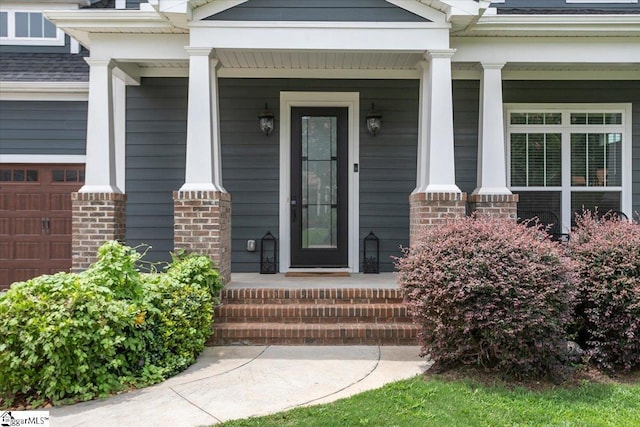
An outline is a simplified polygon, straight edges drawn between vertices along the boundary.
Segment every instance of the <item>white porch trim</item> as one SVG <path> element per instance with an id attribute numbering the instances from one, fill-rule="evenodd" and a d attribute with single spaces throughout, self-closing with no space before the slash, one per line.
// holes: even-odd
<path id="1" fill-rule="evenodd" d="M 16 154 L 0 154 L 0 163 L 25 164 L 34 164 L 38 163 L 45 164 L 81 164 L 86 162 L 86 155 L 38 155 Z"/>
<path id="2" fill-rule="evenodd" d="M 359 162 L 359 110 L 359 92 L 284 92 L 280 93 L 280 190 L 279 229 L 280 251 L 280 272 L 285 273 L 291 270 L 290 196 L 291 190 L 291 108 L 299 106 L 312 107 L 348 107 L 348 139 L 348 168 L 349 172 L 348 181 L 349 202 L 348 207 L 348 259 L 349 267 L 347 271 L 355 273 L 359 271 L 359 173 L 354 171 L 352 165 Z"/>
<path id="3" fill-rule="evenodd" d="M 4 81 L 0 83 L 0 100 L 5 101 L 88 101 L 89 86 L 89 82 L 18 82 Z"/>

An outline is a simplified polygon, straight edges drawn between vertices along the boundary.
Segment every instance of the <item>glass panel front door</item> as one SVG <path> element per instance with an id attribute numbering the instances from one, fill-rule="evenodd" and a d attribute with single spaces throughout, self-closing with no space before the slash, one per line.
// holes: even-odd
<path id="1" fill-rule="evenodd" d="M 346 184 L 348 144 L 347 137 L 347 108 L 292 108 L 292 187 L 291 201 L 292 267 L 334 267 L 347 265 L 347 188 Z"/>

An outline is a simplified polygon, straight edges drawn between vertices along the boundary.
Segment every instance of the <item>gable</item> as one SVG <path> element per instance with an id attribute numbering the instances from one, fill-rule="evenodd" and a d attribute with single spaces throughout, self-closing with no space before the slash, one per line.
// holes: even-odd
<path id="1" fill-rule="evenodd" d="M 237 6 L 207 17 L 203 20 L 220 21 L 309 21 L 352 22 L 431 22 L 431 21 L 392 4 L 384 0 L 250 0 Z"/>

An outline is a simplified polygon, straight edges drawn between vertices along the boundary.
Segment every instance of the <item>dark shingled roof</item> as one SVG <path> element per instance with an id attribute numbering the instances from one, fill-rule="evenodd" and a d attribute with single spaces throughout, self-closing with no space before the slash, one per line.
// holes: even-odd
<path id="1" fill-rule="evenodd" d="M 89 65 L 84 61 L 84 57 L 88 56 L 88 52 L 84 51 L 79 54 L 20 53 L 8 53 L 3 52 L 0 56 L 0 81 L 54 81 L 83 82 L 89 80 Z"/>
<path id="2" fill-rule="evenodd" d="M 548 14 L 590 14 L 640 14 L 640 4 L 636 3 L 567 3 L 566 0 L 505 0 L 505 3 L 494 3 L 490 6 L 497 8 L 498 14 L 537 14 L 541 15 Z"/>

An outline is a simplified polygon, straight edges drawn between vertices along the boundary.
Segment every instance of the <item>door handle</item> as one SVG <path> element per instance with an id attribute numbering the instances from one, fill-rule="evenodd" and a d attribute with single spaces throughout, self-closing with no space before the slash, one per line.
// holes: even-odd
<path id="1" fill-rule="evenodd" d="M 291 198 L 291 220 L 292 222 L 296 222 L 297 218 L 297 201 L 295 198 Z"/>

